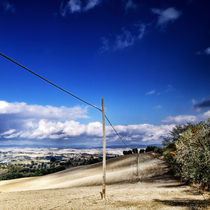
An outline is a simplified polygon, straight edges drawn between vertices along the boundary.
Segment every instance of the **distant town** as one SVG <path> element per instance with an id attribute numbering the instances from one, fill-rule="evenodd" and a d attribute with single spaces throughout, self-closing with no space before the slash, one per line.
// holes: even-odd
<path id="1" fill-rule="evenodd" d="M 61 171 L 65 169 L 84 165 L 88 165 L 100 162 L 102 162 L 103 157 L 102 153 L 102 149 L 71 149 L 67 148 L 63 149 L 55 148 L 1 148 L 0 153 L 0 180 L 6 180 L 18 178 L 31 177 L 36 176 L 40 176 Z M 134 148 L 132 149 L 128 148 L 124 148 L 116 149 L 107 148 L 106 153 L 106 159 L 115 158 L 121 155 L 126 155 L 138 153 L 142 153 L 152 151 L 160 152 L 161 148 L 154 146 L 148 146 L 145 151 L 144 147 L 140 149 Z"/>
<path id="2" fill-rule="evenodd" d="M 54 148 L 50 149 L 42 148 L 24 148 L 26 149 L 18 148 L 7 148 L 5 149 L 1 149 L 0 154 L 0 166 L 2 169 L 6 168 L 10 166 L 17 166 L 25 168 L 30 168 L 45 169 L 53 167 L 63 166 L 68 167 L 72 167 L 89 164 L 96 163 L 102 161 L 102 150 L 92 149 L 87 149 L 81 150 L 75 149 L 60 149 Z M 118 157 L 116 156 L 122 155 L 122 150 L 117 149 L 107 150 L 107 158 Z"/>

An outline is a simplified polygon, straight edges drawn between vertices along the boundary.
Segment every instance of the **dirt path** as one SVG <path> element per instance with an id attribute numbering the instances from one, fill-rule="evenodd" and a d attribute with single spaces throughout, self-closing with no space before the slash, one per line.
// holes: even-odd
<path id="1" fill-rule="evenodd" d="M 198 193 L 188 186 L 181 184 L 175 180 L 167 172 L 167 167 L 163 161 L 155 158 L 149 155 L 142 155 L 140 161 L 140 182 L 137 176 L 136 160 L 135 156 L 122 157 L 114 160 L 110 160 L 107 165 L 107 179 L 109 184 L 107 187 L 107 196 L 106 201 L 100 199 L 101 184 L 101 165 L 99 164 L 77 168 L 41 177 L 36 177 L 28 179 L 22 179 L 0 182 L 0 210 L 15 209 L 19 210 L 32 209 L 81 209 L 132 209 L 201 209 L 208 208 L 204 200 L 203 196 Z"/>

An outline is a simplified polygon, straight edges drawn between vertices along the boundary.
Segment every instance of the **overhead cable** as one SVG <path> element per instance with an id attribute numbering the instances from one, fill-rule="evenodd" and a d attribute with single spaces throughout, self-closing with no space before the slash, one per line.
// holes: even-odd
<path id="1" fill-rule="evenodd" d="M 79 100 L 88 105 L 100 111 L 102 111 L 101 109 L 94 105 L 84 100 L 68 91 L 52 82 L 43 77 L 36 73 L 24 66 L 12 59 L 5 55 L 0 52 L 0 55 L 12 62 L 21 67 L 27 71 L 38 77 L 48 83 L 52 85 L 58 89 L 59 89 L 70 95 L 78 100 Z"/>
<path id="2" fill-rule="evenodd" d="M 31 73 L 41 79 L 55 87 L 60 90 L 70 95 L 80 101 L 100 111 L 101 113 L 102 111 L 103 110 L 98 107 L 86 101 L 75 95 L 67 90 L 52 82 L 42 76 L 38 74 L 26 67 L 22 65 L 13 59 L 0 52 L 0 55 L 10 61 L 19 66 L 25 70 Z M 125 145 L 124 139 L 123 141 L 122 137 L 119 134 L 114 127 L 111 122 L 105 114 L 105 117 L 108 122 L 116 134 Z"/>

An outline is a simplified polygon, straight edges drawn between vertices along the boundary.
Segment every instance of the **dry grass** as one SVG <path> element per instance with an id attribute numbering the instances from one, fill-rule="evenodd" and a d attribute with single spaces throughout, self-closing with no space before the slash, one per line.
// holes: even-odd
<path id="1" fill-rule="evenodd" d="M 115 159 L 109 160 L 107 166 L 107 179 L 108 183 L 106 200 L 100 200 L 101 182 L 101 164 L 97 164 L 90 166 L 85 166 L 74 169 L 70 169 L 41 177 L 26 178 L 0 182 L 0 210 L 15 209 L 19 210 L 46 209 L 93 209 L 97 210 L 102 209 L 184 209 L 203 209 L 207 208 L 206 203 L 200 194 L 192 193 L 191 188 L 176 181 L 167 172 L 167 167 L 163 161 L 155 158 L 150 154 L 142 154 L 140 160 L 140 172 L 141 182 L 137 181 L 136 172 L 137 174 L 136 161 L 136 156 L 132 155 Z"/>

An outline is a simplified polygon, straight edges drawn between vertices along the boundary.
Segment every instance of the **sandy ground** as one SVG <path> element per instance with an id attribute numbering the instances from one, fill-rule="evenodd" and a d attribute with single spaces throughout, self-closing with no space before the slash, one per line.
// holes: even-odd
<path id="1" fill-rule="evenodd" d="M 96 209 L 169 209 L 210 209 L 207 202 L 208 198 L 207 193 L 202 195 L 188 186 L 182 184 L 177 181 L 168 173 L 168 169 L 165 163 L 151 154 L 140 154 L 139 168 L 137 168 L 137 159 L 136 155 L 124 156 L 107 161 L 107 182 L 108 184 L 106 188 L 107 192 L 106 200 L 101 200 L 100 195 L 101 188 L 102 170 L 101 164 L 95 164 L 91 166 L 83 166 L 40 177 L 26 178 L 0 182 L 0 210 L 13 209 L 21 210 L 42 209 Z"/>

